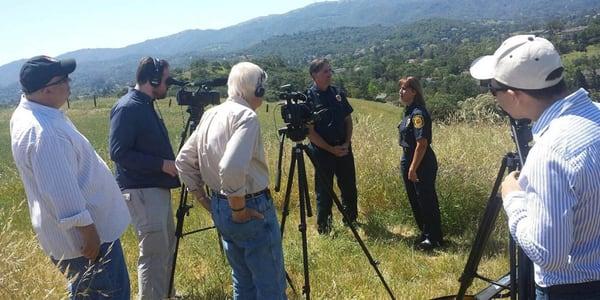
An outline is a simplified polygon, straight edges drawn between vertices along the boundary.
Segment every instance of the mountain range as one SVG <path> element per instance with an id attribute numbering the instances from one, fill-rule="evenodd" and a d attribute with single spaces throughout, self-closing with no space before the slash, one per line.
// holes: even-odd
<path id="1" fill-rule="evenodd" d="M 342 0 L 316 3 L 282 14 L 260 17 L 218 30 L 187 30 L 175 34 L 146 41 L 121 48 L 82 49 L 62 54 L 58 57 L 76 58 L 78 64 L 73 89 L 74 94 L 87 94 L 103 90 L 113 90 L 133 81 L 136 64 L 142 56 L 155 56 L 167 59 L 175 67 L 186 68 L 194 59 L 203 58 L 215 60 L 234 57 L 238 55 L 257 55 L 252 50 L 282 35 L 291 35 L 301 32 L 313 32 L 317 34 L 323 30 L 341 27 L 363 27 L 375 25 L 390 26 L 412 23 L 421 19 L 440 18 L 479 22 L 484 20 L 544 22 L 556 18 L 562 18 L 600 8 L 600 0 L 503 0 L 493 1 L 471 0 Z M 14 102 L 19 94 L 18 73 L 24 59 L 0 66 L 0 102 Z"/>

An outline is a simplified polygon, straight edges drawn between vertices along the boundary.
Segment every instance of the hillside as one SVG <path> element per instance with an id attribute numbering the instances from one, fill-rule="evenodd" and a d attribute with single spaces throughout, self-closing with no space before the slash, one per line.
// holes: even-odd
<path id="1" fill-rule="evenodd" d="M 242 53 L 246 55 L 257 55 L 251 49 L 243 50 L 277 35 L 288 35 L 302 32 L 326 30 L 341 27 L 362 27 L 375 25 L 392 26 L 411 23 L 418 20 L 440 17 L 468 21 L 489 19 L 516 22 L 539 23 L 549 19 L 560 18 L 568 19 L 575 15 L 591 14 L 600 7 L 600 2 L 593 0 L 572 0 L 568 1 L 534 0 L 523 1 L 509 0 L 498 1 L 466 0 L 447 1 L 443 0 L 347 0 L 334 2 L 320 2 L 283 14 L 260 17 L 232 26 L 218 30 L 190 30 L 117 49 L 83 49 L 63 54 L 61 57 L 71 57 L 77 59 L 79 66 L 75 77 L 86 72 L 82 79 L 73 83 L 73 91 L 75 95 L 112 91 L 121 87 L 132 80 L 136 63 L 140 57 L 147 55 L 158 56 L 172 61 L 174 66 L 186 68 L 193 60 L 203 57 L 212 60 L 231 57 L 235 53 Z M 13 101 L 18 95 L 19 88 L 17 82 L 19 68 L 22 62 L 14 62 L 0 67 L 0 103 Z"/>

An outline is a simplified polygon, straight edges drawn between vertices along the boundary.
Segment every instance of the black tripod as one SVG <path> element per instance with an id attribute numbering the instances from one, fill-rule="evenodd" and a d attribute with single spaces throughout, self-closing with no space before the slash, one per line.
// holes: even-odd
<path id="1" fill-rule="evenodd" d="M 532 263 L 522 250 L 516 244 L 511 236 L 509 240 L 509 258 L 510 268 L 509 272 L 497 280 L 492 280 L 478 274 L 477 269 L 481 260 L 485 246 L 493 230 L 502 205 L 502 200 L 498 193 L 500 186 L 507 171 L 511 172 L 520 169 L 523 165 L 529 149 L 529 142 L 532 138 L 528 120 L 515 120 L 510 118 L 512 136 L 516 146 L 517 153 L 507 153 L 503 158 L 496 178 L 482 219 L 480 223 L 476 237 L 463 272 L 459 280 L 461 284 L 457 295 L 437 298 L 438 299 L 482 299 L 505 298 L 510 296 L 511 299 L 535 299 L 535 293 L 533 275 L 533 267 Z M 466 292 L 475 277 L 491 284 L 475 295 L 466 295 Z"/>
<path id="2" fill-rule="evenodd" d="M 282 213 L 281 228 L 281 233 L 283 237 L 286 220 L 289 213 L 289 205 L 294 173 L 297 165 L 298 175 L 298 187 L 300 218 L 300 223 L 298 228 L 301 233 L 302 239 L 303 265 L 304 283 L 302 291 L 306 298 L 310 300 L 310 287 L 308 257 L 308 244 L 306 234 L 307 225 L 306 218 L 312 216 L 303 152 L 305 152 L 315 167 L 317 173 L 319 169 L 318 163 L 314 160 L 307 146 L 302 143 L 307 134 L 307 128 L 292 129 L 286 128 L 279 129 L 280 139 L 279 157 L 275 190 L 279 192 L 281 177 L 281 166 L 283 146 L 286 134 L 295 144 L 292 149 L 292 153 Z M 374 260 L 353 224 L 347 220 L 349 220 L 341 203 L 331 189 L 330 195 L 342 215 L 344 220 L 348 225 L 368 260 L 373 267 L 389 295 L 391 299 L 395 299 L 394 295 L 377 266 L 379 262 Z M 289 277 L 287 281 L 291 283 Z"/>
<path id="3" fill-rule="evenodd" d="M 172 263 L 168 292 L 169 294 L 173 291 L 175 271 L 176 264 L 180 239 L 187 235 L 215 228 L 215 226 L 211 226 L 183 233 L 183 225 L 185 216 L 189 214 L 189 210 L 194 206 L 187 203 L 188 192 L 184 184 L 182 182 L 178 208 L 176 214 L 177 221 L 175 233 L 176 239 L 175 248 Z M 187 109 L 189 117 L 183 130 L 181 133 L 181 139 L 179 147 L 179 151 L 183 146 L 187 138 L 196 128 L 200 120 L 204 110 L 204 106 L 193 106 L 189 105 Z M 223 252 L 222 245 L 220 242 L 221 252 Z M 167 298 L 171 297 L 167 294 Z"/>

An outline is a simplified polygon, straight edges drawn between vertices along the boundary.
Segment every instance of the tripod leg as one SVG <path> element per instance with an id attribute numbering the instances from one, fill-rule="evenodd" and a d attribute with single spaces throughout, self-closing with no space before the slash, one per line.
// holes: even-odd
<path id="1" fill-rule="evenodd" d="M 183 224 L 185 216 L 191 207 L 187 203 L 187 195 L 188 193 L 184 185 L 182 184 L 180 195 L 180 202 L 176 214 L 177 221 L 175 233 L 176 239 L 174 252 L 173 257 L 169 282 L 168 295 L 165 296 L 170 299 L 170 295 L 173 290 L 174 286 L 174 279 L 179 243 L 183 235 Z"/>
<path id="2" fill-rule="evenodd" d="M 282 216 L 280 228 L 282 237 L 283 237 L 286 220 L 289 213 L 289 204 L 292 186 L 293 184 L 293 176 L 295 169 L 295 165 L 297 162 L 296 156 L 294 154 L 294 149 L 292 149 L 292 153 L 288 176 L 284 201 L 282 209 Z"/>
<path id="3" fill-rule="evenodd" d="M 462 300 L 464 297 L 468 288 L 477 274 L 477 269 L 481 260 L 485 246 L 494 227 L 498 215 L 502 205 L 502 201 L 498 197 L 498 192 L 507 168 L 508 155 L 503 157 L 503 158 L 495 180 L 495 182 L 488 200 L 484 214 L 481 220 L 475 240 L 473 244 L 466 264 L 463 272 L 459 280 L 461 284 L 456 298 Z"/>
<path id="4" fill-rule="evenodd" d="M 395 298 L 391 289 L 385 280 L 381 272 L 377 266 L 378 262 L 374 260 L 370 253 L 368 249 L 362 240 L 355 227 L 352 223 L 348 222 L 349 226 L 354 237 L 360 246 L 362 250 L 377 274 L 389 295 L 391 299 L 395 299 Z M 334 202 L 339 211 L 342 215 L 345 220 L 350 220 L 346 214 L 345 210 L 333 190 L 330 190 L 330 196 Z M 306 151 L 307 155 L 318 173 L 319 167 L 316 163 L 309 151 Z M 307 148 L 302 148 L 305 150 Z"/>
<path id="5" fill-rule="evenodd" d="M 288 177 L 282 210 L 282 216 L 280 228 L 282 240 L 283 240 L 285 225 L 287 218 L 289 214 L 289 205 L 291 192 L 293 181 L 293 176 L 295 169 L 295 165 L 297 161 L 294 155 L 294 149 L 292 149 L 292 153 L 288 176 Z M 285 272 L 287 281 L 294 293 L 298 293 L 297 292 L 289 274 L 286 270 Z"/>
<path id="6" fill-rule="evenodd" d="M 300 212 L 300 218 L 299 231 L 301 232 L 302 240 L 303 261 L 304 273 L 304 282 L 303 293 L 306 297 L 307 300 L 310 300 L 310 289 L 308 255 L 308 245 L 306 231 L 307 228 L 306 221 L 307 198 L 308 192 L 305 167 L 303 156 L 302 148 L 296 146 L 294 155 L 297 155 L 298 171 L 299 204 Z"/>

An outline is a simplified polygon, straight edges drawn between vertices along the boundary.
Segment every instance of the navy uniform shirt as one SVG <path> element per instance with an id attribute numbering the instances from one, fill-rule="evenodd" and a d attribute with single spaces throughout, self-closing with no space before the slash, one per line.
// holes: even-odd
<path id="1" fill-rule="evenodd" d="M 341 93 L 335 86 L 330 86 L 324 91 L 320 91 L 317 86 L 313 84 L 309 89 L 307 93 L 308 101 L 312 103 L 314 112 L 320 112 L 315 119 L 314 128 L 317 133 L 331 146 L 343 145 L 346 141 L 346 129 L 345 118 L 351 114 L 353 110 L 344 93 Z"/>
<path id="2" fill-rule="evenodd" d="M 418 139 L 425 138 L 428 142 L 428 147 L 432 142 L 432 122 L 429 114 L 423 106 L 414 103 L 407 107 L 405 111 L 404 116 L 401 122 L 398 126 L 399 132 L 399 145 L 403 147 L 406 155 L 407 152 L 412 153 L 416 147 L 416 142 Z"/>

